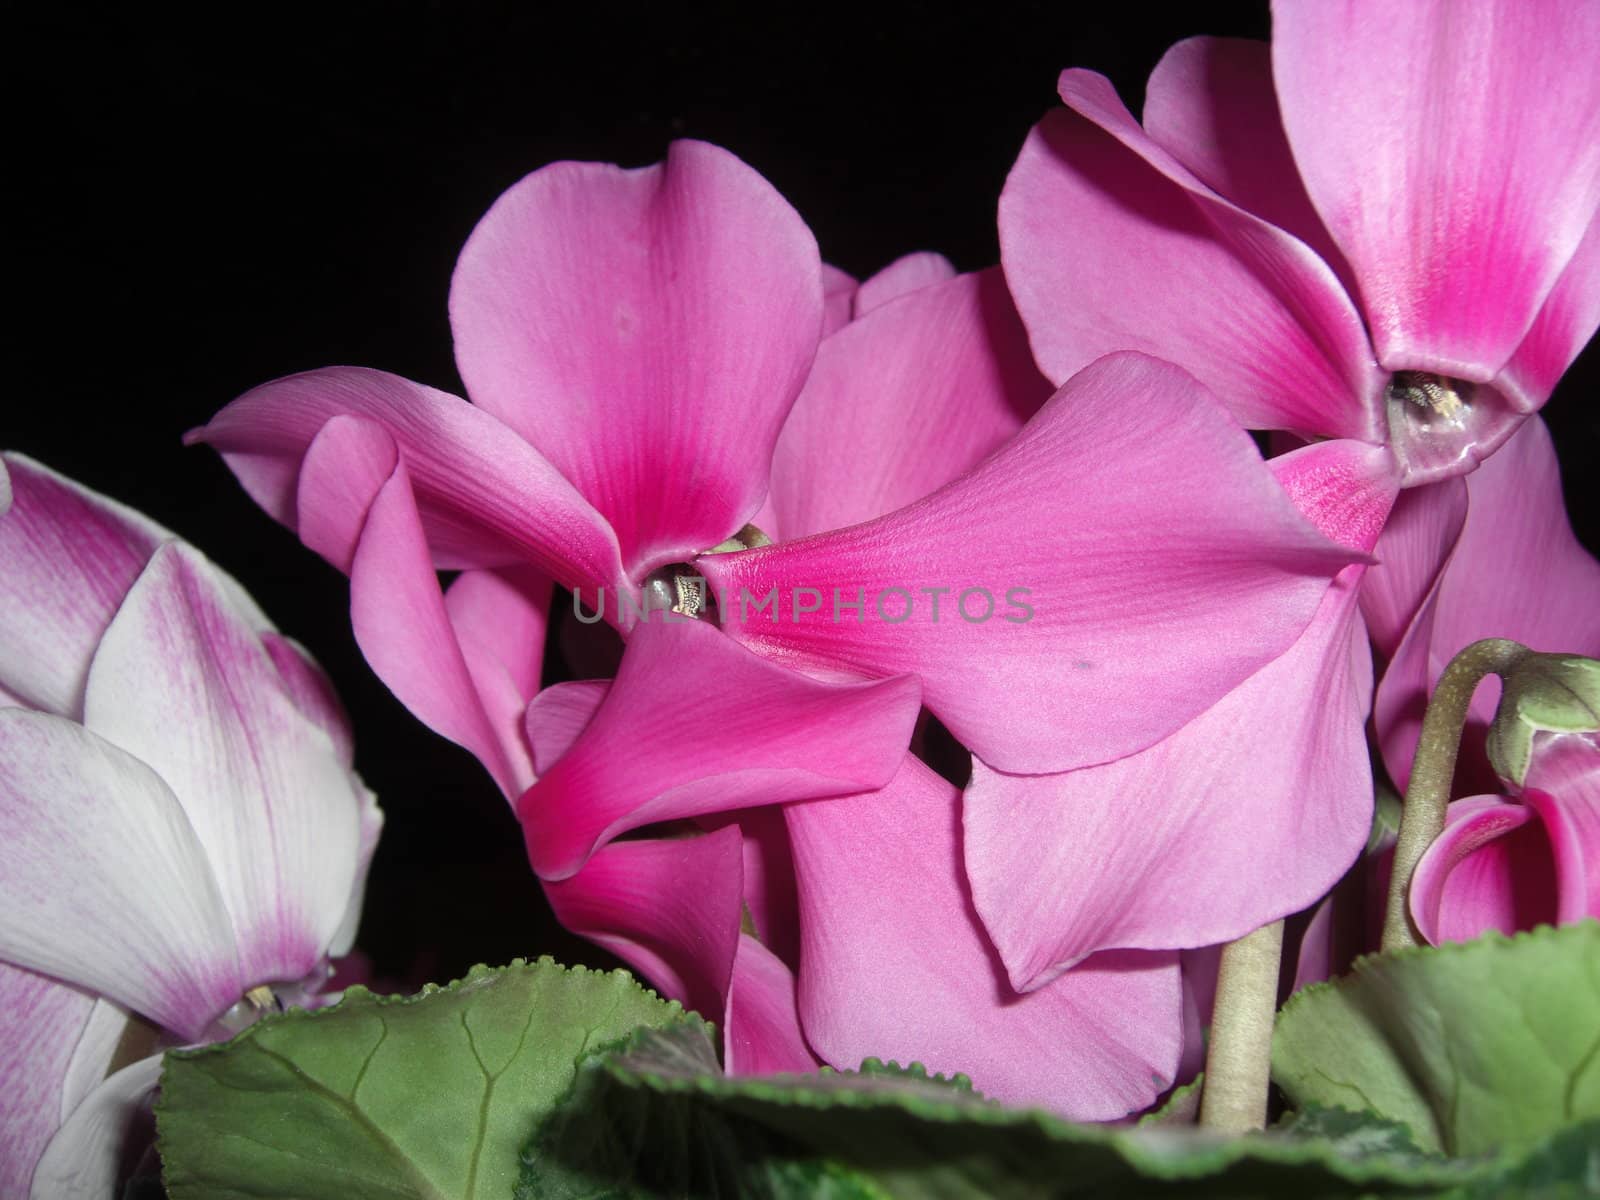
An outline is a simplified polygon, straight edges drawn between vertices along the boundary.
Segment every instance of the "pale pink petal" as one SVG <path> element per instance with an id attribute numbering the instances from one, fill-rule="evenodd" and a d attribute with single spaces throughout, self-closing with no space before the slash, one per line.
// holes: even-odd
<path id="1" fill-rule="evenodd" d="M 729 1075 L 755 1075 L 815 1072 L 820 1064 L 805 1042 L 797 1012 L 796 979 L 788 966 L 754 936 L 740 935 L 727 1002 L 724 1065 Z"/>
<path id="2" fill-rule="evenodd" d="M 1145 748 L 1190 720 L 1292 644 L 1310 620 L 1333 575 L 1356 555 L 1325 540 L 1292 505 L 1246 436 L 1209 395 L 1181 370 L 1139 354 L 1109 355 L 1062 388 L 1013 440 L 967 474 L 906 509 L 849 529 L 740 553 L 706 556 L 696 564 L 715 586 L 730 635 L 782 661 L 874 675 L 918 674 L 928 706 L 963 743 L 997 769 L 1042 773 L 1102 762 Z M 835 603 L 866 599 L 858 614 Z"/>
<path id="3" fill-rule="evenodd" d="M 304 647 L 271 629 L 259 631 L 258 636 L 277 669 L 283 689 L 299 711 L 326 733 L 341 763 L 347 767 L 353 766 L 355 748 L 348 715 L 329 678 Z"/>
<path id="4" fill-rule="evenodd" d="M 546 881 L 571 877 L 599 847 L 625 831 L 656 822 L 764 804 L 846 794 L 881 785 L 894 773 L 920 708 L 917 680 L 906 675 L 871 683 L 823 683 L 751 654 L 706 621 L 680 620 L 639 624 L 604 702 L 573 745 L 516 804 L 534 870 Z"/>
<path id="5" fill-rule="evenodd" d="M 302 715 L 286 692 L 278 670 L 247 617 L 234 609 L 208 561 L 181 542 L 157 550 L 104 635 L 90 671 L 85 693 L 85 723 L 90 730 L 138 758 L 161 777 L 180 801 L 214 871 L 232 921 L 245 985 L 298 980 L 319 964 L 348 906 L 357 864 L 361 800 L 358 785 L 320 725 Z"/>
<path id="6" fill-rule="evenodd" d="M 1529 411 L 1542 407 L 1566 370 L 1600 325 L 1600 215 L 1590 222 L 1586 235 L 1547 297 L 1535 321 L 1496 381 L 1518 410 Z"/>
<path id="7" fill-rule="evenodd" d="M 326 953 L 331 959 L 348 955 L 352 950 L 363 913 L 367 879 L 376 847 L 384 825 L 384 815 L 377 805 L 375 794 L 358 780 L 357 787 L 360 798 L 357 864 L 347 905 L 339 926 L 329 942 Z"/>
<path id="8" fill-rule="evenodd" d="M 1345 872 L 1367 841 L 1374 795 L 1364 725 L 1371 694 L 1370 658 L 1354 595 L 1362 568 L 1355 566 L 1335 584 L 1310 627 L 1296 644 L 1197 718 L 1148 750 L 1102 765 L 1056 775 L 1008 776 L 975 761 L 965 800 L 966 862 L 976 906 L 1018 990 L 1037 988 L 1092 953 L 1113 948 L 1192 948 L 1228 941 L 1316 902 Z"/>
<path id="9" fill-rule="evenodd" d="M 1222 945 L 1181 951 L 1179 956 L 1182 975 L 1184 1040 L 1182 1057 L 1175 1083 L 1181 1085 L 1194 1080 L 1204 1068 L 1206 1033 L 1212 1020 Z"/>
<path id="10" fill-rule="evenodd" d="M 1419 862 L 1410 887 L 1410 910 L 1420 932 L 1431 944 L 1470 940 L 1493 928 L 1507 934 L 1555 921 L 1557 914 L 1557 883 L 1549 838 L 1534 808 L 1493 796 L 1479 796 L 1451 803 L 1445 831 L 1433 842 Z"/>
<path id="11" fill-rule="evenodd" d="M 123 1068 L 102 1083 L 74 1111 L 48 1145 L 35 1170 L 31 1200 L 103 1200 L 116 1194 L 116 1186 L 137 1120 L 147 1108 L 161 1075 L 162 1056 L 154 1055 Z"/>
<path id="12" fill-rule="evenodd" d="M 1589 917 L 1600 917 L 1600 747 L 1591 735 L 1554 736 L 1547 734 L 1537 737 L 1522 799 L 1539 814 L 1549 838 L 1555 862 L 1558 888 L 1556 917 L 1562 922 L 1573 922 Z"/>
<path id="13" fill-rule="evenodd" d="M 1346 281 L 1342 258 L 1316 212 L 1299 177 L 1280 115 L 1272 77 L 1271 48 L 1265 41 L 1196 36 L 1176 43 L 1166 52 L 1149 77 L 1142 122 L 1148 135 L 1208 187 L 1239 207 L 1288 232 L 1310 247 Z"/>
<path id="14" fill-rule="evenodd" d="M 9 511 L 13 498 L 8 469 L 4 457 L 0 455 L 0 517 Z"/>
<path id="15" fill-rule="evenodd" d="M 228 911 L 202 845 L 176 797 L 150 768 L 72 721 L 18 709 L 0 710 L 0 842 L 7 847 L 7 870 L 0 874 L 0 958 L 111 997 L 188 1039 L 196 1039 L 257 980 L 246 981 L 240 973 Z"/>
<path id="16" fill-rule="evenodd" d="M 1416 618 L 1457 542 L 1467 514 L 1467 489 L 1463 478 L 1456 477 L 1404 490 L 1398 497 L 1373 552 L 1376 561 L 1363 578 L 1360 603 L 1377 653 L 1385 660 L 1394 656 L 1406 632 Z"/>
<path id="17" fill-rule="evenodd" d="M 1600 51 L 1600 6 L 1556 0 L 1417 0 L 1403 4 L 1281 0 L 1274 4 L 1273 65 L 1284 124 L 1309 195 L 1356 275 L 1379 360 L 1390 370 L 1419 369 L 1479 382 L 1491 379 L 1515 351 L 1594 216 L 1600 197 L 1600 74 L 1592 66 Z"/>
<path id="18" fill-rule="evenodd" d="M 855 293 L 859 285 L 856 279 L 846 272 L 827 263 L 821 265 L 824 299 L 824 312 L 822 335 L 827 336 L 847 325 L 853 317 Z"/>
<path id="19" fill-rule="evenodd" d="M 718 544 L 752 518 L 763 500 L 773 443 L 808 371 L 822 327 L 824 301 L 817 245 L 799 216 L 765 180 L 730 153 L 701 142 L 678 141 L 663 164 L 634 170 L 593 163 L 558 162 L 532 173 L 501 196 L 469 238 L 456 267 L 449 299 L 457 362 L 471 398 L 535 445 L 610 523 L 632 578 Z"/>
<path id="20" fill-rule="evenodd" d="M 1407 779 L 1428 694 L 1452 656 L 1484 636 L 1510 638 L 1537 650 L 1600 656 L 1600 565 L 1575 539 L 1565 510 L 1557 461 L 1548 431 L 1541 420 L 1533 417 L 1493 456 L 1467 478 L 1468 510 L 1462 533 L 1449 560 L 1384 675 L 1376 701 L 1377 726 L 1389 775 L 1403 788 Z M 1472 722 L 1484 726 L 1492 719 L 1500 689 L 1492 678 L 1475 693 Z"/>
<path id="21" fill-rule="evenodd" d="M 924 287 L 954 278 L 958 274 L 952 263 L 941 254 L 931 251 L 920 251 L 907 254 L 894 261 L 861 283 L 853 298 L 853 316 L 857 319 L 888 302 Z"/>
<path id="22" fill-rule="evenodd" d="M 1070 70 L 1061 76 L 1061 91 L 1070 108 L 1052 113 L 1032 131 L 1006 183 L 998 211 L 1002 264 L 1044 374 L 1060 383 L 1103 354 L 1131 348 L 1175 361 L 1208 385 L 1245 425 L 1317 435 L 1384 440 L 1382 379 L 1356 311 L 1331 268 L 1299 240 L 1217 196 L 1139 128 L 1102 76 Z"/>
<path id="23" fill-rule="evenodd" d="M 678 838 L 615 841 L 596 852 L 576 875 L 544 886 L 555 915 L 564 927 L 609 949 L 635 969 L 656 989 L 715 1022 L 721 1022 L 740 933 L 742 879 L 740 833 L 735 826 L 714 833 Z"/>
<path id="24" fill-rule="evenodd" d="M 532 783 L 535 774 L 522 723 L 529 701 L 538 691 L 551 599 L 551 581 L 528 568 L 464 571 L 450 586 L 444 596 L 445 609 L 486 715 L 500 741 L 504 757 L 514 770 L 515 790 L 520 791 Z"/>
<path id="25" fill-rule="evenodd" d="M 932 283 L 861 318 L 823 343 L 805 387 L 779 438 L 772 465 L 772 499 L 777 525 L 767 533 L 787 540 L 854 524 L 910 504 L 969 469 L 1011 437 L 1052 391 L 1034 366 L 1023 329 L 997 270 Z"/>
<path id="26" fill-rule="evenodd" d="M 81 715 L 84 682 L 94 650 L 127 590 L 158 545 L 172 536 L 144 517 L 61 476 L 22 455 L 6 453 L 3 462 L 10 481 L 11 507 L 0 516 L 0 665 L 0 687 L 21 704 L 66 716 Z"/>
<path id="27" fill-rule="evenodd" d="M 1169 1084 L 1177 1067 L 1182 1039 L 1180 974 L 1176 954 L 1115 953 L 1092 960 L 1036 993 L 1016 995 L 977 918 L 962 870 L 959 792 L 909 755 L 894 780 L 878 792 L 786 808 L 799 877 L 803 943 L 799 981 L 799 1007 L 806 1038 L 823 1060 L 839 1068 L 854 1068 L 867 1056 L 925 1064 L 932 1072 L 968 1074 L 979 1092 L 1005 1103 L 1044 1106 L 1078 1120 L 1107 1120 L 1146 1106 Z"/>
<path id="28" fill-rule="evenodd" d="M 525 729 L 536 774 L 543 775 L 570 749 L 603 701 L 611 685 L 609 680 L 581 680 L 558 683 L 539 692 L 530 703 L 525 714 Z"/>
<path id="29" fill-rule="evenodd" d="M 6 1084 L 0 1095 L 0 1196 L 26 1197 L 35 1164 L 63 1119 L 63 1099 L 76 1047 L 89 1024 L 95 1005 L 94 997 L 78 989 L 0 961 L 0 1077 Z M 102 1075 L 110 1060 L 108 1055 L 100 1065 Z"/>
<path id="30" fill-rule="evenodd" d="M 161 1034 L 146 1022 L 135 1024 L 129 1011 L 113 1001 L 100 997 L 94 1000 L 93 1007 L 74 1048 L 61 1092 L 59 1117 L 63 1121 L 105 1079 L 109 1065 L 115 1062 L 119 1049 L 127 1053 L 131 1046 L 147 1041 L 154 1043 L 160 1040 Z"/>
<path id="31" fill-rule="evenodd" d="M 404 457 L 433 559 L 439 568 L 497 565 L 526 560 L 569 586 L 613 584 L 623 577 L 614 537 L 598 514 L 543 457 L 493 416 L 458 398 L 384 372 L 357 368 L 330 368 L 266 383 L 236 400 L 185 439 L 218 449 L 248 492 L 271 516 L 308 537 L 308 544 L 346 571 L 372 487 L 392 470 L 387 454 Z M 368 438 L 330 439 L 320 450 L 328 459 L 309 481 L 303 478 L 302 462 L 325 425 L 341 416 L 378 423 L 389 435 L 393 448 Z"/>

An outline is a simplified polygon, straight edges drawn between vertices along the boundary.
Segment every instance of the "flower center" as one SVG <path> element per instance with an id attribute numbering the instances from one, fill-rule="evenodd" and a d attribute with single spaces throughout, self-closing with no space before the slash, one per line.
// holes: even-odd
<path id="1" fill-rule="evenodd" d="M 1394 374 L 1386 391 L 1393 421 L 1395 406 L 1401 406 L 1407 419 L 1430 430 L 1445 429 L 1456 431 L 1465 429 L 1472 410 L 1473 383 L 1421 371 L 1399 371 Z"/>
<path id="2" fill-rule="evenodd" d="M 716 602 L 705 578 L 689 563 L 670 563 L 651 572 L 643 581 L 642 599 L 646 612 L 667 611 L 694 619 L 716 620 Z M 770 545 L 772 540 L 754 524 L 747 524 L 732 537 L 704 552 L 708 554 L 728 553 Z"/>
<path id="3" fill-rule="evenodd" d="M 1470 471 L 1509 436 L 1525 416 L 1514 408 L 1496 387 L 1422 370 L 1396 370 L 1384 390 L 1390 443 L 1403 469 L 1404 486 L 1414 486 Z"/>
<path id="4" fill-rule="evenodd" d="M 249 989 L 238 1002 L 218 1018 L 217 1024 L 232 1035 L 241 1032 L 267 1013 L 284 1011 L 284 1003 L 270 985 L 262 984 Z"/>

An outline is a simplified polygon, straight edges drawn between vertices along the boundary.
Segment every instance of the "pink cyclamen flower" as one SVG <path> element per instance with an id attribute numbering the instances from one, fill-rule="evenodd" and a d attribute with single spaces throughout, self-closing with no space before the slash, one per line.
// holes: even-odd
<path id="1" fill-rule="evenodd" d="M 0 1191 L 7 1195 L 103 1197 L 112 1190 L 130 1117 L 158 1080 L 161 1047 L 227 1036 L 261 1008 L 314 996 L 355 935 L 365 874 L 382 820 L 371 796 L 352 770 L 348 727 L 326 678 L 300 647 L 277 633 L 235 581 L 156 524 L 16 454 L 1 460 L 0 571 L 0 1058 L 5 1061 Z M 140 1047 L 130 1065 L 118 1045 Z"/>

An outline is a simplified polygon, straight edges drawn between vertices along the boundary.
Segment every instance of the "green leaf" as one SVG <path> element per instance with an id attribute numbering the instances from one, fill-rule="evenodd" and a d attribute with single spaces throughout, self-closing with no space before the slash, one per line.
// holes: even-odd
<path id="1" fill-rule="evenodd" d="M 268 1198 L 306 1200 L 501 1200 L 510 1195 L 518 1170 L 518 1151 L 539 1120 L 572 1085 L 578 1064 L 591 1051 L 642 1026 L 661 1026 L 686 1019 L 681 1008 L 643 989 L 626 973 L 564 968 L 545 958 L 498 969 L 474 968 L 465 979 L 409 997 L 378 997 L 357 986 L 332 1008 L 266 1018 L 226 1044 L 168 1053 L 156 1112 L 159 1144 L 171 1200 Z"/>
<path id="2" fill-rule="evenodd" d="M 1533 1146 L 1569 1123 L 1600 1115 L 1600 923 L 1591 920 L 1557 929 L 1546 927 L 1508 939 L 1496 933 L 1469 943 L 1422 948 L 1361 959 L 1348 977 L 1306 989 L 1290 1000 L 1279 1017 L 1274 1040 L 1273 1077 L 1298 1108 L 1310 1104 L 1368 1110 L 1408 1127 L 1420 1148 L 1463 1155 Z"/>
<path id="3" fill-rule="evenodd" d="M 1383 1144 L 1396 1132 L 1383 1122 L 1381 1137 L 1348 1126 L 1312 1137 L 1273 1132 L 1229 1140 L 1188 1129 L 1072 1125 L 1040 1111 L 1004 1108 L 954 1083 L 916 1071 L 825 1072 L 818 1075 L 729 1080 L 720 1073 L 711 1043 L 696 1023 L 640 1033 L 627 1046 L 584 1063 L 572 1092 L 545 1121 L 527 1147 L 517 1200 L 632 1200 L 636 1198 L 745 1196 L 784 1200 L 815 1196 L 964 1200 L 1106 1195 L 1244 1197 L 1442 1196 L 1476 1181 L 1499 1163 L 1458 1163 Z"/>

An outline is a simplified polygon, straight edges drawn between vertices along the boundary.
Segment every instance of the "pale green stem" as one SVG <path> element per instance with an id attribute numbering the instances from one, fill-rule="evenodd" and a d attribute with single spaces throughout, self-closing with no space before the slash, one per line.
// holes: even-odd
<path id="1" fill-rule="evenodd" d="M 1427 707 L 1402 808 L 1387 901 L 1381 948 L 1384 952 L 1421 944 L 1409 910 L 1410 885 L 1419 860 L 1444 828 L 1461 736 L 1478 683 L 1488 674 L 1506 675 L 1530 651 L 1515 641 L 1490 638 L 1473 643 L 1458 653 L 1442 673 Z"/>
<path id="2" fill-rule="evenodd" d="M 1199 1125 L 1221 1132 L 1237 1133 L 1263 1129 L 1266 1121 L 1269 1087 L 1272 1037 L 1283 942 L 1283 923 L 1280 919 L 1224 946 L 1222 952 L 1202 1090 Z"/>

